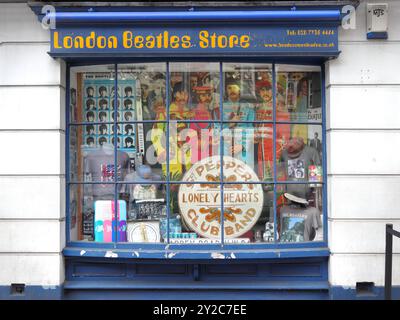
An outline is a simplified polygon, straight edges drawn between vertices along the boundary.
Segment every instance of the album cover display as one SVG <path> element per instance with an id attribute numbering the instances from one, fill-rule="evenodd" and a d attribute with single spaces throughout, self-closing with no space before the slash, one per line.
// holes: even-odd
<path id="1" fill-rule="evenodd" d="M 143 129 L 130 121 L 142 120 L 141 116 L 142 112 L 141 109 L 140 86 L 139 81 L 133 79 L 125 80 L 118 80 L 118 87 L 116 93 L 114 88 L 115 84 L 115 80 L 108 78 L 110 75 L 94 74 L 85 74 L 83 81 L 83 89 L 82 118 L 84 122 L 92 122 L 96 124 L 86 124 L 83 129 L 83 143 L 86 151 L 90 151 L 90 148 L 100 147 L 104 144 L 115 144 L 115 130 L 117 135 L 117 143 L 118 150 L 123 151 L 129 154 L 133 167 L 136 154 L 139 150 L 138 135 L 143 136 L 142 132 L 138 133 L 138 129 Z M 125 123 L 114 124 L 114 116 L 115 94 L 117 94 L 117 120 Z"/>

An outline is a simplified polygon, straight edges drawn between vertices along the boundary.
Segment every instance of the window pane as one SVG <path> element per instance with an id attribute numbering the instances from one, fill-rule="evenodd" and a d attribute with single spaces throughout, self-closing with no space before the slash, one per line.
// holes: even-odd
<path id="1" fill-rule="evenodd" d="M 69 194 L 70 200 L 69 204 L 70 218 L 70 237 L 71 241 L 85 241 L 108 242 L 112 242 L 115 234 L 115 217 L 113 212 L 115 212 L 114 199 L 114 184 L 110 184 L 106 185 L 107 192 L 103 194 L 98 192 L 100 185 L 90 184 L 71 184 L 69 188 Z"/>
<path id="2" fill-rule="evenodd" d="M 134 243 L 161 242 L 162 228 L 162 223 L 166 221 L 167 214 L 166 207 L 166 186 L 161 184 L 152 183 L 151 177 L 146 167 L 139 167 L 135 174 L 137 176 L 134 180 L 139 183 L 122 184 L 119 196 L 127 205 L 126 211 L 127 213 L 127 228 L 126 241 Z"/>
<path id="3" fill-rule="evenodd" d="M 313 184 L 308 186 L 311 189 L 309 195 L 305 198 L 297 196 L 287 188 L 290 185 L 283 185 L 278 187 L 279 193 L 280 195 L 277 203 L 279 222 L 279 226 L 278 227 L 279 233 L 278 237 L 280 242 L 298 242 L 323 241 L 323 230 L 322 223 L 323 219 L 322 210 L 322 184 Z"/>
<path id="4" fill-rule="evenodd" d="M 117 134 L 119 143 L 118 148 L 119 152 L 117 157 L 129 158 L 130 168 L 131 173 L 133 174 L 138 166 L 145 164 L 150 166 L 153 175 L 159 180 L 164 179 L 161 173 L 161 165 L 156 150 L 166 150 L 165 141 L 165 137 L 159 134 L 158 127 L 162 124 L 150 122 L 133 122 L 136 121 L 155 121 L 159 112 L 165 108 L 165 93 L 166 63 L 147 63 L 145 64 L 118 64 L 118 87 L 120 107 L 117 113 L 117 118 L 119 131 Z M 122 181 L 126 181 L 135 182 L 133 175 L 127 175 Z M 111 114 L 112 120 L 114 120 L 114 114 Z"/>
<path id="5" fill-rule="evenodd" d="M 190 63 L 183 62 L 181 63 L 170 63 L 170 119 L 173 120 L 219 120 L 219 114 L 220 92 L 219 85 L 220 81 L 219 76 L 219 63 L 190 62 Z"/>
<path id="6" fill-rule="evenodd" d="M 165 109 L 166 101 L 166 63 L 147 63 L 145 64 L 118 64 L 118 88 L 119 96 L 121 101 L 120 108 L 124 113 L 123 117 L 120 121 L 141 120 L 156 120 L 159 110 Z M 145 126 L 144 131 L 147 129 Z"/>
<path id="7" fill-rule="evenodd" d="M 277 114 L 277 120 L 287 121 L 287 118 L 294 122 L 322 122 L 321 101 L 321 74 L 319 66 L 278 65 L 276 65 L 276 92 Z"/>
<path id="8" fill-rule="evenodd" d="M 70 84 L 71 88 L 70 107 L 70 123 L 92 122 L 94 124 L 80 125 L 70 125 L 70 157 L 69 161 L 70 165 L 70 179 L 73 181 L 86 181 L 85 176 L 87 168 L 86 157 L 92 152 L 100 149 L 105 144 L 111 143 L 110 138 L 111 111 L 112 101 L 111 93 L 114 80 L 114 65 L 95 65 L 97 66 L 74 67 L 70 69 Z M 92 177 L 92 179 L 97 179 L 100 177 Z"/>
<path id="9" fill-rule="evenodd" d="M 196 244 L 221 243 L 221 203 L 220 184 L 204 183 L 187 183 L 189 184 L 171 185 L 171 213 L 170 228 L 172 235 L 170 232 L 170 243 L 192 243 Z M 197 177 L 199 181 L 205 181 L 204 177 Z M 199 167 L 197 171 L 199 172 L 205 168 Z M 174 230 L 178 230 L 176 234 Z M 180 227 L 182 232 L 179 232 Z"/>
<path id="10" fill-rule="evenodd" d="M 185 176 L 192 166 L 196 166 L 197 163 L 203 159 L 217 155 L 220 155 L 220 124 L 216 123 L 198 122 L 189 124 L 183 130 L 181 127 L 182 123 L 171 122 L 169 129 L 170 138 L 169 139 L 169 163 L 170 181 L 181 181 Z M 163 176 L 166 176 L 167 172 L 166 159 L 162 165 Z"/>
<path id="11" fill-rule="evenodd" d="M 224 231 L 225 243 L 251 243 L 274 242 L 274 233 L 273 228 L 274 224 L 273 203 L 273 185 L 249 184 L 245 184 L 239 182 L 235 184 L 224 185 Z"/>
<path id="12" fill-rule="evenodd" d="M 241 160 L 255 169 L 255 150 L 254 148 L 258 132 L 254 129 L 259 125 L 243 121 L 272 121 L 272 84 L 271 65 L 261 64 L 241 64 L 227 63 L 223 65 L 224 90 L 223 120 L 230 123 L 224 123 L 223 131 L 224 141 L 224 155 L 228 155 L 237 159 Z"/>
<path id="13" fill-rule="evenodd" d="M 322 182 L 323 173 L 321 157 L 322 155 L 322 127 L 318 125 L 297 125 L 291 125 L 291 133 L 290 137 L 286 142 L 282 139 L 277 139 L 277 150 L 279 150 L 279 156 L 277 176 L 279 181 L 309 182 Z M 307 198 L 310 192 L 310 187 L 305 184 L 293 184 L 287 186 L 287 190 L 302 198 Z M 289 129 L 288 125 L 277 125 L 277 131 L 283 133 L 288 133 Z"/>

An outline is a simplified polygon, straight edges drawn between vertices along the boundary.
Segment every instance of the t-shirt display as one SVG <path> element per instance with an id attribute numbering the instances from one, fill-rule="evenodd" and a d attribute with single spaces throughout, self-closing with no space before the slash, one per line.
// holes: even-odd
<path id="1" fill-rule="evenodd" d="M 303 144 L 300 151 L 291 153 L 290 150 L 286 149 L 283 150 L 281 156 L 281 162 L 287 181 L 308 181 L 309 175 L 309 167 L 312 165 L 321 165 L 320 158 L 318 153 L 315 148 L 310 147 Z M 307 198 L 309 191 L 310 186 L 305 184 L 289 184 L 286 186 L 286 190 L 288 193 L 292 193 L 302 198 Z"/>
<path id="2" fill-rule="evenodd" d="M 99 148 L 94 150 L 88 154 L 85 160 L 85 173 L 89 175 L 91 181 L 106 182 L 115 182 L 117 177 L 118 181 L 123 181 L 130 168 L 129 163 L 129 157 L 127 153 L 121 151 L 117 151 L 117 166 L 115 169 L 114 158 L 114 153 L 112 145 L 109 150 L 105 151 L 106 147 Z M 91 195 L 94 197 L 99 197 L 110 196 L 113 198 L 115 188 L 113 184 L 93 184 Z"/>
<path id="3" fill-rule="evenodd" d="M 280 234 L 280 242 L 296 242 L 311 241 L 315 238 L 316 230 L 322 226 L 321 218 L 320 213 L 316 208 L 312 207 L 303 207 L 295 205 L 291 205 L 287 206 L 283 206 L 280 211 L 280 225 L 281 229 Z"/>

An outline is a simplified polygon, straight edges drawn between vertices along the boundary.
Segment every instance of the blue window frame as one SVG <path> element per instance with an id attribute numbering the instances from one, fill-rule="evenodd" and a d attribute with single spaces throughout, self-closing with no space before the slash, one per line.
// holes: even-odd
<path id="1" fill-rule="evenodd" d="M 114 237 L 112 242 L 106 243 L 72 241 L 70 235 L 70 186 L 77 184 L 95 184 L 95 182 L 70 181 L 70 142 L 71 128 L 75 126 L 82 126 L 90 124 L 86 122 L 72 123 L 70 119 L 70 111 L 67 107 L 66 116 L 66 217 L 67 248 L 63 251 L 67 255 L 78 255 L 81 249 L 97 249 L 86 256 L 103 256 L 107 250 L 120 250 L 119 257 L 132 257 L 131 250 L 146 250 L 141 253 L 141 257 L 156 258 L 166 258 L 165 251 L 174 250 L 178 253 L 177 257 L 188 259 L 209 259 L 209 253 L 205 254 L 204 250 L 209 251 L 222 250 L 235 252 L 237 257 L 247 259 L 270 258 L 280 256 L 302 256 L 327 255 L 327 188 L 326 159 L 325 88 L 324 66 L 318 61 L 308 61 L 304 59 L 296 61 L 291 60 L 287 61 L 283 60 L 267 61 L 260 59 L 236 59 L 237 63 L 246 62 L 270 63 L 272 67 L 272 86 L 273 114 L 272 121 L 261 121 L 273 125 L 273 155 L 276 160 L 276 129 L 278 125 L 289 124 L 305 125 L 310 123 L 306 121 L 283 121 L 277 120 L 276 95 L 277 86 L 276 71 L 278 64 L 319 66 L 321 68 L 320 79 L 322 120 L 311 124 L 321 126 L 322 132 L 322 155 L 323 179 L 321 183 L 322 193 L 323 241 L 314 242 L 286 243 L 279 242 L 277 238 L 277 193 L 279 186 L 302 184 L 311 184 L 311 182 L 297 182 L 279 181 L 277 174 L 277 166 L 273 165 L 273 181 L 256 183 L 264 185 L 273 185 L 273 204 L 274 242 L 270 243 L 232 244 L 224 244 L 224 232 L 221 237 L 221 244 L 174 244 L 170 243 L 169 223 L 167 227 L 167 243 L 121 243 Z M 166 123 L 170 124 L 170 64 L 177 60 L 171 59 L 162 61 L 166 66 Z M 76 66 L 101 64 L 108 61 L 96 61 L 95 63 L 67 62 L 67 90 L 66 105 L 70 107 L 70 68 Z M 169 152 L 167 152 L 167 170 L 166 181 L 158 181 L 166 185 L 166 203 L 170 204 L 170 189 L 173 184 L 183 184 L 183 181 L 174 181 L 170 179 L 169 163 L 170 159 Z M 219 63 L 219 71 L 220 79 L 223 79 L 224 63 L 230 63 L 229 59 L 217 59 L 211 61 Z M 118 89 L 118 69 L 121 61 L 111 61 L 115 76 L 114 85 Z M 114 100 L 114 118 L 113 123 L 116 128 L 119 123 L 116 112 L 117 112 L 118 97 L 116 94 Z M 117 155 L 117 130 L 114 130 L 114 163 L 118 162 Z M 219 110 L 222 116 L 224 103 L 223 99 L 224 89 L 221 84 Z M 113 183 L 114 187 L 114 201 L 118 202 L 118 176 Z M 224 207 L 223 196 L 223 187 L 226 183 L 220 181 L 222 216 Z M 149 122 L 153 123 L 157 121 L 135 120 L 130 122 L 134 124 Z M 222 126 L 228 122 L 221 117 L 218 121 L 214 121 Z M 169 205 L 167 205 L 167 219 L 170 219 L 171 214 Z M 202 61 L 194 58 L 183 60 L 193 62 Z M 223 142 L 220 146 L 221 160 L 223 155 Z M 137 63 L 141 60 L 130 61 L 125 59 L 124 62 Z M 167 124 L 166 129 L 167 137 L 169 137 L 169 127 Z M 169 148 L 169 139 L 166 139 L 167 151 Z M 192 119 L 182 122 L 193 123 Z M 223 169 L 221 165 L 221 176 L 223 176 Z M 114 217 L 117 221 L 117 211 Z M 142 61 L 150 62 L 149 60 L 143 59 Z M 154 58 L 151 62 L 158 62 Z M 253 119 L 252 123 L 259 123 Z M 224 220 L 221 215 L 222 225 Z M 220 135 L 222 141 L 222 130 Z"/>

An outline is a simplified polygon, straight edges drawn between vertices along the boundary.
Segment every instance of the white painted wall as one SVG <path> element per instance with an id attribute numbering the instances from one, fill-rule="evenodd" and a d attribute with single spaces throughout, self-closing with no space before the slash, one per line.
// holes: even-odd
<path id="1" fill-rule="evenodd" d="M 0 3 L 0 154 L 0 259 L 0 286 L 21 283 L 28 285 L 55 286 L 60 285 L 64 280 L 63 260 L 61 252 L 65 245 L 64 154 L 64 134 L 65 68 L 64 63 L 53 59 L 47 54 L 49 47 L 49 32 L 42 28 L 35 15 L 26 4 Z"/>
<path id="2" fill-rule="evenodd" d="M 366 0 L 363 0 L 357 10 L 356 22 L 357 26 L 356 30 L 341 30 L 339 34 L 339 48 L 342 52 L 339 58 L 326 63 L 327 103 L 328 179 L 329 243 L 331 251 L 329 277 L 332 285 L 355 288 L 357 282 L 373 282 L 378 286 L 384 286 L 385 223 L 393 223 L 395 228 L 400 229 L 400 213 L 399 209 L 400 189 L 400 26 L 400 2 L 392 0 L 381 1 L 389 4 L 389 40 L 366 40 Z M 400 270 L 399 266 L 400 239 L 394 239 L 393 285 L 400 285 Z"/>

